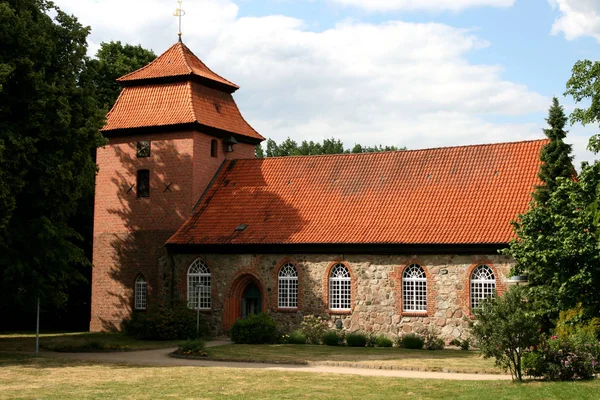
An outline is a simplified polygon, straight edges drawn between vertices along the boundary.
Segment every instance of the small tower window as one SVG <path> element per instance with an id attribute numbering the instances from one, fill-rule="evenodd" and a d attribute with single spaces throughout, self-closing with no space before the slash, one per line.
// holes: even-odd
<path id="1" fill-rule="evenodd" d="M 137 278 L 135 282 L 135 287 L 134 296 L 135 302 L 134 306 L 135 310 L 145 310 L 147 306 L 147 283 L 144 277 L 140 275 Z"/>
<path id="2" fill-rule="evenodd" d="M 140 158 L 150 157 L 151 153 L 151 142 L 149 141 L 138 141 L 137 144 L 137 150 L 136 155 L 139 159 Z"/>
<path id="3" fill-rule="evenodd" d="M 137 175 L 137 198 L 145 198 L 149 197 L 150 188 L 149 179 L 149 170 L 138 170 Z"/>
<path id="4" fill-rule="evenodd" d="M 218 155 L 218 141 L 214 139 L 212 139 L 211 142 L 211 150 L 210 150 L 212 159 L 213 158 L 216 158 Z"/>

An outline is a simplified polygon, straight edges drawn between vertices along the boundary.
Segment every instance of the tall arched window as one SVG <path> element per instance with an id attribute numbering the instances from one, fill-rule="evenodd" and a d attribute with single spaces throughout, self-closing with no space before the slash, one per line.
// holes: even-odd
<path id="1" fill-rule="evenodd" d="M 427 311 L 427 281 L 425 272 L 421 266 L 417 264 L 411 264 L 405 268 L 402 280 L 402 301 L 403 311 L 408 312 L 423 312 Z"/>
<path id="2" fill-rule="evenodd" d="M 135 283 L 134 296 L 134 310 L 145 310 L 147 307 L 147 283 L 144 277 L 140 275 L 136 279 Z"/>
<path id="3" fill-rule="evenodd" d="M 278 308 L 298 308 L 298 273 L 296 267 L 291 263 L 287 263 L 281 267 L 278 276 Z"/>
<path id="4" fill-rule="evenodd" d="M 210 270 L 204 261 L 200 259 L 196 259 L 189 267 L 187 277 L 188 303 L 191 308 L 210 309 L 211 307 L 211 275 Z"/>
<path id="5" fill-rule="evenodd" d="M 473 271 L 470 278 L 470 286 L 471 308 L 473 309 L 477 307 L 480 301 L 486 298 L 492 298 L 495 296 L 496 288 L 496 280 L 492 269 L 486 265 L 478 265 Z"/>
<path id="6" fill-rule="evenodd" d="M 340 262 L 332 267 L 329 277 L 329 309 L 334 310 L 351 310 L 351 277 L 349 271 L 345 265 Z"/>

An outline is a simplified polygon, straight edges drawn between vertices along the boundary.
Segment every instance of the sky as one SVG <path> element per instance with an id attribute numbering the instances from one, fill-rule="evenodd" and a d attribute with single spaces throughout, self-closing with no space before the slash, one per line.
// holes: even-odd
<path id="1" fill-rule="evenodd" d="M 582 59 L 598 60 L 600 55 L 600 0 L 183 0 L 183 42 L 214 71 L 242 87 L 233 95 L 243 115 L 261 135 L 279 142 L 289 137 L 297 141 L 339 138 L 348 148 L 357 143 L 365 145 L 393 145 L 410 149 L 525 140 L 544 138 L 545 119 L 553 96 L 557 96 L 568 114 L 576 107 L 571 98 L 562 97 L 574 63 Z M 177 18 L 172 15 L 179 4 L 173 0 L 54 0 L 58 6 L 92 28 L 89 40 L 89 54 L 94 55 L 102 42 L 115 41 L 141 45 L 160 54 L 177 41 Z M 597 158 L 586 150 L 588 137 L 600 131 L 597 127 L 573 125 L 566 141 L 573 144 L 576 164 Z"/>

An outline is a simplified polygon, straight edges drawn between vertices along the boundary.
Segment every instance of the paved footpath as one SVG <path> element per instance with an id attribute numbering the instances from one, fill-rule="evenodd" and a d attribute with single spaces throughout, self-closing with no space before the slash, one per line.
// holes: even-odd
<path id="1" fill-rule="evenodd" d="M 218 361 L 173 358 L 168 355 L 176 349 L 160 349 L 156 350 L 150 350 L 126 352 L 104 353 L 66 353 L 42 352 L 43 357 L 53 357 L 87 361 L 113 363 L 130 363 L 140 365 L 165 366 L 185 366 L 230 368 L 296 372 L 346 374 L 368 376 L 428 379 L 463 380 L 511 380 L 511 375 L 453 373 L 418 371 L 374 369 L 330 366 L 326 365 L 298 365 Z M 207 343 L 207 347 L 212 347 L 232 343 L 227 340 L 217 340 Z"/>

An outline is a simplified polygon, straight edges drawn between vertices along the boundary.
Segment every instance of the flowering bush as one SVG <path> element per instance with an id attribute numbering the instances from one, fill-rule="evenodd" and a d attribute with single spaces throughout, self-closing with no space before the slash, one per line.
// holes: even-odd
<path id="1" fill-rule="evenodd" d="M 308 343 L 313 344 L 319 344 L 321 340 L 327 329 L 326 323 L 320 318 L 316 316 L 312 315 L 304 316 L 303 321 L 301 324 L 301 331 L 305 336 Z"/>
<path id="2" fill-rule="evenodd" d="M 589 379 L 593 377 L 598 368 L 598 358 L 600 355 L 600 344 L 594 336 L 582 331 L 580 331 L 568 337 L 563 337 L 553 336 L 549 339 L 543 341 L 539 347 L 524 357 L 523 364 L 526 374 L 531 376 L 542 377 L 549 380 L 557 380 L 561 381 L 579 379 Z"/>

